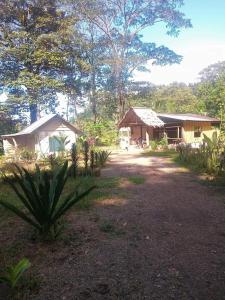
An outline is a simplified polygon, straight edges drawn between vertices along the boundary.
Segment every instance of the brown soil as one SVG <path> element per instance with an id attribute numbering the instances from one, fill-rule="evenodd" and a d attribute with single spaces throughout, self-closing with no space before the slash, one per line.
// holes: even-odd
<path id="1" fill-rule="evenodd" d="M 220 300 L 225 299 L 225 218 L 224 195 L 215 191 L 210 187 L 200 184 L 196 176 L 177 167 L 166 158 L 154 157 L 146 157 L 138 152 L 114 154 L 111 161 L 103 171 L 103 176 L 120 176 L 124 177 L 135 176 L 145 177 L 145 183 L 137 185 L 125 180 L 121 185 L 118 197 L 98 202 L 89 212 L 82 212 L 68 216 L 70 225 L 64 238 L 52 244 L 45 245 L 30 242 L 23 251 L 31 260 L 34 267 L 33 271 L 37 271 L 41 283 L 38 292 L 28 296 L 24 299 L 48 300 L 59 299 L 93 299 L 98 300 L 119 299 L 140 300 L 145 299 L 158 300 L 166 300 L 170 299 L 183 300 L 195 299 L 202 300 Z M 14 229 L 14 239 L 24 239 L 21 226 L 10 224 Z M 0 236 L 0 242 L 12 243 L 12 235 L 9 239 L 3 232 Z M 109 230 L 104 225 L 112 225 Z"/>

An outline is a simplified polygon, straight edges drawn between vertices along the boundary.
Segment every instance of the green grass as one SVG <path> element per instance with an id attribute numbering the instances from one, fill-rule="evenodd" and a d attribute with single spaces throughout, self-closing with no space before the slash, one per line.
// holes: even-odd
<path id="1" fill-rule="evenodd" d="M 74 206 L 75 209 L 88 209 L 92 206 L 95 201 L 99 200 L 103 200 L 109 197 L 113 197 L 114 189 L 119 188 L 119 185 L 122 178 L 118 177 L 110 177 L 106 178 L 96 177 L 91 177 L 78 177 L 77 179 L 69 178 L 63 192 L 62 196 L 65 197 L 70 193 L 77 190 L 81 191 L 91 186 L 95 185 L 96 187 L 92 192 Z M 17 198 L 10 186 L 0 181 L 0 198 L 6 200 L 10 203 L 17 206 L 19 208 L 24 207 L 21 203 Z M 14 214 L 0 206 L 0 224 L 10 217 L 14 216 Z M 118 190 L 116 196 L 120 195 L 123 191 Z"/>
<path id="2" fill-rule="evenodd" d="M 185 168 L 188 172 L 188 170 L 198 175 L 205 175 L 205 179 L 200 181 L 203 184 L 205 184 L 218 187 L 224 187 L 225 183 L 225 175 L 222 174 L 221 176 L 215 176 L 213 180 L 208 180 L 207 178 L 208 174 L 207 174 L 205 169 L 201 168 L 195 163 L 189 163 L 184 161 L 180 159 L 179 154 L 179 153 L 174 150 L 166 150 L 162 151 L 147 151 L 143 154 L 144 156 L 159 157 L 163 157 L 170 158 L 172 162 L 176 163 L 179 166 Z"/>
<path id="3" fill-rule="evenodd" d="M 178 155 L 178 153 L 174 150 L 166 150 L 162 151 L 146 151 L 141 155 L 145 156 L 158 157 L 165 157 L 175 159 Z"/>
<path id="4" fill-rule="evenodd" d="M 142 184 L 145 182 L 145 178 L 140 176 L 131 176 L 133 177 L 128 177 L 128 180 L 132 183 L 137 185 Z"/>
<path id="5" fill-rule="evenodd" d="M 122 229 L 118 228 L 113 224 L 112 223 L 111 221 L 107 220 L 103 221 L 99 226 L 99 229 L 103 232 L 107 233 L 112 236 L 120 236 L 125 234 L 125 233 Z"/>

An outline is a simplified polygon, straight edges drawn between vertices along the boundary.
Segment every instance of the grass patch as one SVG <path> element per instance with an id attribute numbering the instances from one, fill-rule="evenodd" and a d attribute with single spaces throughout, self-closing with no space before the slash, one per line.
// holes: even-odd
<path id="1" fill-rule="evenodd" d="M 118 188 L 120 183 L 121 179 L 120 177 L 107 177 L 103 178 L 99 177 L 80 177 L 75 181 L 72 179 L 68 180 L 68 182 L 65 188 L 65 196 L 71 192 L 72 190 L 72 186 L 74 189 L 74 185 L 79 186 L 77 187 L 81 190 L 88 187 L 92 185 L 95 185 L 96 187 L 93 191 L 82 200 L 75 205 L 75 209 L 90 209 L 94 202 L 98 200 L 103 200 L 109 197 L 113 197 L 113 189 L 114 189 Z"/>
<path id="2" fill-rule="evenodd" d="M 146 151 L 141 155 L 145 156 L 158 157 L 165 157 L 175 159 L 177 156 L 178 158 L 178 153 L 174 150 L 165 150 L 163 151 Z"/>
<path id="3" fill-rule="evenodd" d="M 145 178 L 140 176 L 131 176 L 133 177 L 128 177 L 128 180 L 132 183 L 137 185 L 142 184 L 145 182 Z"/>
<path id="4" fill-rule="evenodd" d="M 110 234 L 112 236 L 120 236 L 126 233 L 122 230 L 118 228 L 114 225 L 108 220 L 107 221 L 103 221 L 99 226 L 99 229 L 103 232 Z"/>
<path id="5" fill-rule="evenodd" d="M 62 196 L 64 198 L 69 195 L 72 191 L 76 191 L 77 189 L 81 191 L 91 186 L 95 185 L 96 187 L 92 192 L 74 206 L 75 209 L 88 209 L 91 207 L 95 200 L 103 200 L 109 197 L 113 197 L 113 189 L 119 188 L 119 185 L 122 178 L 118 177 L 104 177 L 106 178 L 98 177 L 82 177 L 82 176 L 75 179 L 69 178 L 64 189 Z M 14 192 L 8 184 L 0 182 L 0 198 L 7 201 L 11 204 L 15 205 L 19 208 L 24 207 L 18 199 Z M 11 212 L 0 206 L 0 224 L 10 217 L 16 216 Z"/>

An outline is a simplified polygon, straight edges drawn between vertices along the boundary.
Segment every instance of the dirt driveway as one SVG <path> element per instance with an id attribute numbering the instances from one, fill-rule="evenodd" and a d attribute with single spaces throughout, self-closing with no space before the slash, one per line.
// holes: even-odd
<path id="1" fill-rule="evenodd" d="M 51 255 L 48 259 L 48 264 L 42 270 L 43 283 L 38 295 L 31 298 L 40 300 L 57 299 L 81 299 L 106 300 L 110 299 L 131 300 L 154 299 L 165 300 L 171 299 L 180 300 L 189 299 L 208 300 L 220 300 L 225 299 L 225 218 L 224 195 L 217 193 L 211 188 L 199 183 L 196 177 L 171 163 L 167 158 L 145 156 L 139 152 L 114 154 L 110 163 L 103 171 L 103 176 L 144 177 L 146 182 L 139 184 L 135 184 L 128 180 L 122 182 L 117 198 L 104 200 L 95 205 L 90 212 L 76 218 L 76 228 L 80 228 L 81 236 L 80 241 L 75 245 L 71 244 L 72 236 L 68 242 L 68 246 L 64 246 L 63 251 L 59 252 L 57 246 L 53 246 Z M 100 220 L 106 220 L 102 225 L 102 230 L 98 230 Z M 41 248 L 37 250 L 45 253 L 45 249 Z"/>
<path id="2" fill-rule="evenodd" d="M 127 186 L 128 196 L 129 201 L 114 212 L 110 210 L 110 215 L 126 223 L 127 234 L 124 243 L 112 247 L 108 259 L 116 262 L 115 270 L 118 268 L 122 277 L 120 283 L 123 287 L 125 294 L 120 299 L 202 299 L 225 299 L 225 219 L 224 194 L 219 194 L 210 188 L 199 183 L 196 176 L 181 169 L 171 163 L 169 159 L 157 157 L 147 157 L 135 152 L 131 154 L 122 154 L 114 156 L 109 167 L 103 171 L 105 176 L 145 176 L 145 184 Z M 110 278 L 116 275 L 112 272 Z"/>

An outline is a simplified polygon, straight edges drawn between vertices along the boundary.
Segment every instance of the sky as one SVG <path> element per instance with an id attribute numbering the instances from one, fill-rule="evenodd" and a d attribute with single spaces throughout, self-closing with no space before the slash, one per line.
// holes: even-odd
<path id="1" fill-rule="evenodd" d="M 162 25 L 150 28 L 143 32 L 143 39 L 147 42 L 155 42 L 159 45 L 164 45 L 183 56 L 183 61 L 179 64 L 168 66 L 151 66 L 151 62 L 147 63 L 151 70 L 151 73 L 146 73 L 136 72 L 134 76 L 134 80 L 142 80 L 149 81 L 155 84 L 168 84 L 174 82 L 179 82 L 192 83 L 198 81 L 198 73 L 203 69 L 209 65 L 225 59 L 225 0 L 184 0 L 185 4 L 180 10 L 185 13 L 186 17 L 190 18 L 193 26 L 193 28 L 187 29 L 182 29 L 180 35 L 176 38 L 166 35 L 165 26 Z"/>

